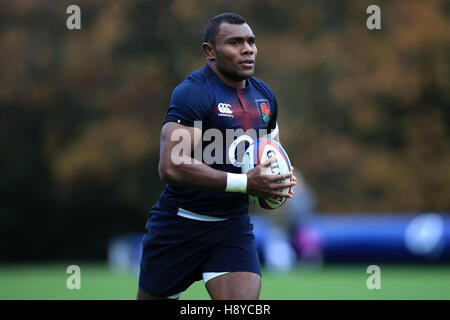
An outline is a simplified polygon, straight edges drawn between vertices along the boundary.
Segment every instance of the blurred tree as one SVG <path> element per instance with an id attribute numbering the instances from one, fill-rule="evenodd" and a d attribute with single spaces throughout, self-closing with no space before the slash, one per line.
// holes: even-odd
<path id="1" fill-rule="evenodd" d="M 191 72 L 204 65 L 205 60 L 200 50 L 203 28 L 211 17 L 222 12 L 236 12 L 246 17 L 256 35 L 259 52 L 256 75 L 274 88 L 280 106 L 279 119 L 282 143 L 317 195 L 319 210 L 332 212 L 403 211 L 449 211 L 450 159 L 449 127 L 450 111 L 450 7 L 445 0 L 415 1 L 378 1 L 382 14 L 382 30 L 372 32 L 366 28 L 366 9 L 370 1 L 319 0 L 315 1 L 222 1 L 218 0 L 130 1 L 81 0 L 77 3 L 82 11 L 81 31 L 69 31 L 65 25 L 67 1 L 10 1 L 0 0 L 0 127 L 1 139 L 0 226 L 1 260 L 104 258 L 108 239 L 115 234 L 143 230 L 148 211 L 164 188 L 158 176 L 159 134 L 173 88 Z"/>

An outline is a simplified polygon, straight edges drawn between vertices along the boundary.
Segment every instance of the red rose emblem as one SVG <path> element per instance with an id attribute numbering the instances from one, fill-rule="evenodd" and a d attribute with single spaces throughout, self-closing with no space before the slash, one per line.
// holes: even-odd
<path id="1" fill-rule="evenodd" d="M 270 110 L 267 104 L 266 103 L 262 103 L 261 106 L 261 111 L 262 111 L 265 116 L 266 114 L 266 116 L 270 114 Z"/>

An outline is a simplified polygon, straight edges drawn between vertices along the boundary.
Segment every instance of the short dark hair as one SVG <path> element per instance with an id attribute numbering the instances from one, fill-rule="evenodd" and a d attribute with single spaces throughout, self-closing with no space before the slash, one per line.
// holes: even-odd
<path id="1" fill-rule="evenodd" d="M 245 19 L 241 16 L 237 14 L 233 13 L 222 13 L 212 18 L 208 23 L 205 29 L 204 34 L 204 42 L 208 42 L 215 46 L 215 39 L 219 30 L 218 29 L 222 22 L 225 22 L 231 24 L 242 24 L 246 23 Z"/>

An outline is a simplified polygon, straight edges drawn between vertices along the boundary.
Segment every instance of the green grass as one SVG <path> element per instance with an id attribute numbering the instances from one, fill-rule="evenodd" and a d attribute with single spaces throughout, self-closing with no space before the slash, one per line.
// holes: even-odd
<path id="1" fill-rule="evenodd" d="M 369 276 L 366 272 L 367 265 L 332 265 L 313 271 L 304 271 L 297 269 L 282 275 L 263 271 L 263 279 L 261 299 L 281 299 L 285 300 L 320 299 L 450 299 L 450 267 L 446 265 L 425 266 L 403 265 L 380 265 L 381 271 L 381 290 L 369 290 L 366 286 L 366 281 Z M 68 276 L 66 269 L 69 264 L 38 264 L 16 265 L 0 265 L 0 299 L 17 299 L 24 300 L 41 299 L 45 300 L 62 299 L 97 299 L 102 300 L 117 299 L 135 299 L 137 287 L 137 274 L 122 274 L 114 273 L 103 264 L 78 263 L 81 269 L 81 290 L 67 290 L 66 283 Z M 202 281 L 194 283 L 182 296 L 181 299 L 209 299 Z"/>

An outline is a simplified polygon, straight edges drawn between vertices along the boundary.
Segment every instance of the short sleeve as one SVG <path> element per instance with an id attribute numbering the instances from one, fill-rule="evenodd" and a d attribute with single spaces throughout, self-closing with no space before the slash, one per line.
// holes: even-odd
<path id="1" fill-rule="evenodd" d="M 214 102 L 211 94 L 207 89 L 207 88 L 197 83 L 190 81 L 185 81 L 177 86 L 173 92 L 168 110 L 164 123 L 171 122 L 175 122 L 190 127 L 194 126 L 194 121 L 203 121 L 210 113 Z"/>

